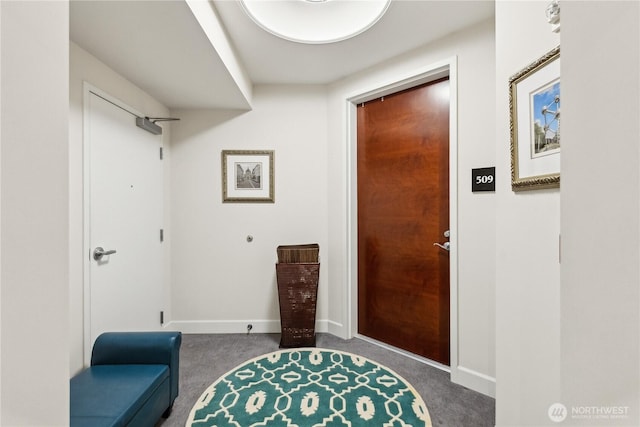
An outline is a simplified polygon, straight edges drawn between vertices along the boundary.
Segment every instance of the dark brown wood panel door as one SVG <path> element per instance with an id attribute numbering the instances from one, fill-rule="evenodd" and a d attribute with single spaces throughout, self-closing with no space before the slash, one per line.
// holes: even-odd
<path id="1" fill-rule="evenodd" d="M 449 230 L 449 80 L 443 79 L 359 105 L 357 124 L 358 213 L 358 329 L 361 334 L 447 365 L 450 357 L 449 344 L 449 252 L 432 244 L 445 242 L 444 232 Z"/>

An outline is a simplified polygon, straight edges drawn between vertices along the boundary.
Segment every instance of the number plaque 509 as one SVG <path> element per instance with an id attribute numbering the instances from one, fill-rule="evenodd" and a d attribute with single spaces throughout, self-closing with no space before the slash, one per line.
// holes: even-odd
<path id="1" fill-rule="evenodd" d="M 491 167 L 485 168 L 472 169 L 472 192 L 489 191 L 495 191 L 495 167 Z"/>

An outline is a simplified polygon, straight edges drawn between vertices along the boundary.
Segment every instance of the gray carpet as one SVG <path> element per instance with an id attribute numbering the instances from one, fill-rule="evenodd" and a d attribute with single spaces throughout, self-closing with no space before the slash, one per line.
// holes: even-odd
<path id="1" fill-rule="evenodd" d="M 391 369 L 408 381 L 422 397 L 428 408 L 434 426 L 459 427 L 490 427 L 495 425 L 495 400 L 450 382 L 449 374 L 404 356 L 359 339 L 343 340 L 329 334 L 318 334 L 316 343 L 317 347 L 340 350 L 366 357 Z M 280 334 L 216 334 L 204 335 L 184 334 L 181 350 L 180 383 L 179 395 L 175 402 L 172 414 L 169 418 L 158 423 L 156 427 L 184 427 L 192 407 L 203 391 L 217 379 L 243 362 L 261 355 L 278 350 Z"/>

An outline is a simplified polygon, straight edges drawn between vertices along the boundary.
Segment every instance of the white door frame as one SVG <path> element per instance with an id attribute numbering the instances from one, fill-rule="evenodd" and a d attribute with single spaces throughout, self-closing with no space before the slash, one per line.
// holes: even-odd
<path id="1" fill-rule="evenodd" d="M 91 198 L 90 181 L 91 173 L 90 166 L 91 162 L 90 131 L 90 123 L 88 119 L 90 112 L 90 104 L 89 100 L 92 93 L 98 96 L 135 116 L 142 117 L 145 115 L 120 100 L 114 97 L 85 81 L 83 83 L 83 294 L 83 335 L 84 361 L 85 365 L 89 364 L 91 357 L 91 267 L 92 260 L 91 255 L 91 203 L 90 205 Z"/>
<path id="2" fill-rule="evenodd" d="M 358 91 L 346 99 L 347 134 L 347 170 L 346 175 L 348 180 L 347 197 L 347 267 L 348 275 L 344 298 L 347 313 L 346 324 L 349 337 L 358 336 L 358 235 L 357 204 L 358 200 L 357 187 L 357 104 L 361 103 L 439 79 L 448 76 L 450 84 L 449 170 L 449 203 L 450 243 L 450 369 L 438 363 L 416 356 L 416 358 L 437 367 L 451 372 L 452 382 L 456 376 L 458 363 L 458 249 L 457 241 L 458 231 L 458 161 L 457 146 L 457 55 L 415 71 L 389 81 L 384 81 L 372 84 L 368 87 Z M 425 249 L 431 248 L 431 242 L 425 242 Z"/>

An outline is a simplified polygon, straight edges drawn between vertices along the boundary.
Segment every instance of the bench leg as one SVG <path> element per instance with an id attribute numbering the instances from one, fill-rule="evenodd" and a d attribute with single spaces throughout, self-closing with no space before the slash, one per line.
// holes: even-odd
<path id="1" fill-rule="evenodd" d="M 170 415 L 172 411 L 173 406 L 173 402 L 165 411 L 162 415 L 162 418 L 167 419 Z"/>

